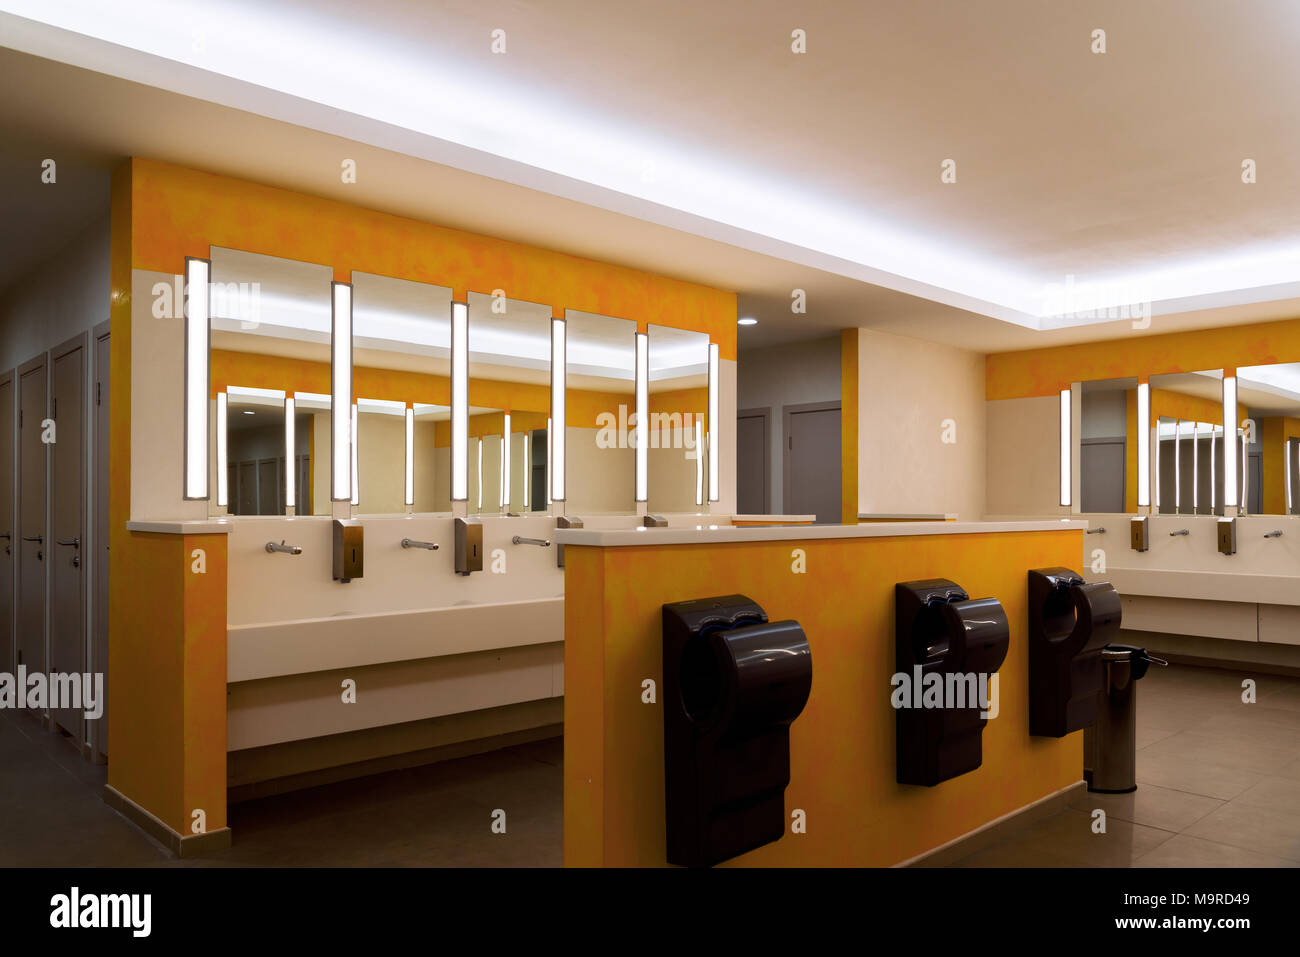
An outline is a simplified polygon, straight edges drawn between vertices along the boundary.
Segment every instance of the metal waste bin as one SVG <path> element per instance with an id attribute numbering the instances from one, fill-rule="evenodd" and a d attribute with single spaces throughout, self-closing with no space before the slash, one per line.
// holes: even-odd
<path id="1" fill-rule="evenodd" d="M 1127 645 L 1110 645 L 1103 649 L 1101 657 L 1105 670 L 1105 683 L 1100 693 L 1095 724 L 1085 730 L 1084 741 L 1085 778 L 1089 792 L 1126 793 L 1136 790 L 1135 754 L 1136 750 L 1136 682 L 1145 675 L 1150 664 L 1167 665 L 1166 661 L 1149 655 L 1145 649 Z"/>

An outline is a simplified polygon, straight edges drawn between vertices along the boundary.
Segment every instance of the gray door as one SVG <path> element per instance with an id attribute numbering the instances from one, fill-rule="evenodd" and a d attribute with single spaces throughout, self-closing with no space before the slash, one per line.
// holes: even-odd
<path id="1" fill-rule="evenodd" d="M 50 545 L 48 552 L 51 582 L 50 621 L 51 671 L 68 675 L 85 673 L 85 609 L 86 595 L 83 544 L 86 539 L 85 504 L 85 476 L 86 418 L 85 413 L 86 339 L 85 334 L 51 352 L 51 417 L 55 425 L 54 442 L 50 444 Z M 83 709 L 50 710 L 54 724 L 72 736 L 80 748 L 84 743 Z"/>
<path id="2" fill-rule="evenodd" d="M 815 514 L 817 523 L 838 524 L 841 518 L 841 458 L 840 407 L 838 402 L 785 406 L 783 410 L 784 428 L 784 510 L 786 514 Z"/>
<path id="3" fill-rule="evenodd" d="M 15 538 L 14 511 L 15 470 L 14 419 L 15 415 L 14 396 L 14 375 L 11 370 L 0 377 L 0 670 L 13 675 L 15 669 L 14 630 L 14 542 Z"/>
<path id="4" fill-rule="evenodd" d="M 742 514 L 767 514 L 771 511 L 769 488 L 770 473 L 769 428 L 769 409 L 764 409 L 740 410 L 737 419 L 737 513 Z"/>
<path id="5" fill-rule="evenodd" d="M 1080 506 L 1083 513 L 1125 513 L 1125 488 L 1126 444 L 1124 438 L 1083 440 L 1081 447 L 1080 471 L 1081 477 Z"/>
<path id="6" fill-rule="evenodd" d="M 28 673 L 47 672 L 46 641 L 46 484 L 47 469 L 46 446 L 42 440 L 42 423 L 46 416 L 47 376 L 46 356 L 42 355 L 23 365 L 19 370 L 18 487 L 18 531 L 20 539 L 16 548 L 18 563 L 17 586 L 17 636 L 18 664 L 26 666 Z"/>
<path id="7" fill-rule="evenodd" d="M 107 723 L 109 560 L 109 505 L 110 405 L 109 401 L 110 349 L 109 323 L 105 322 L 95 328 L 93 419 L 93 443 L 94 471 L 92 500 L 93 524 L 91 572 L 93 576 L 92 617 L 92 672 L 104 675 L 104 698 L 102 715 L 91 729 L 90 737 L 94 757 L 98 760 L 106 759 L 108 746 Z"/>

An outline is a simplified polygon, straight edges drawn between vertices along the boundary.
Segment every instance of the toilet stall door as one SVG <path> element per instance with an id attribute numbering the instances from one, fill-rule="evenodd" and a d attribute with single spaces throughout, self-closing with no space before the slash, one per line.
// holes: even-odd
<path id="1" fill-rule="evenodd" d="M 51 351 L 51 418 L 54 424 L 54 442 L 50 443 L 50 512 L 51 540 L 47 555 L 51 579 L 50 628 L 51 671 L 63 674 L 79 674 L 86 671 L 86 586 L 85 581 L 86 503 L 86 416 L 85 412 L 86 340 L 85 334 Z M 72 736 L 79 746 L 84 745 L 83 708 L 50 711 L 55 725 Z"/>
<path id="2" fill-rule="evenodd" d="M 18 393 L 18 527 L 14 552 L 18 562 L 17 579 L 17 638 L 18 664 L 26 666 L 28 673 L 47 672 L 45 625 L 47 548 L 46 519 L 46 481 L 47 471 L 46 446 L 42 441 L 42 422 L 46 418 L 47 378 L 46 358 L 44 354 L 20 366 Z"/>
<path id="3" fill-rule="evenodd" d="M 13 674 L 15 669 L 14 628 L 14 538 L 14 491 L 15 461 L 14 428 L 15 409 L 14 402 L 14 376 L 12 370 L 0 377 L 0 672 Z"/>

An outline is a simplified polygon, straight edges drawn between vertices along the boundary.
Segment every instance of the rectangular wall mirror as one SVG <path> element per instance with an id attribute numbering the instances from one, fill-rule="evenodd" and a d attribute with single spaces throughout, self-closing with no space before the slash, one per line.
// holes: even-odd
<path id="1" fill-rule="evenodd" d="M 407 511 L 442 512 L 450 511 L 450 394 L 451 292 L 450 288 L 365 273 L 353 272 L 353 372 L 356 430 L 353 500 L 357 514 L 393 514 Z"/>
<path id="2" fill-rule="evenodd" d="M 653 513 L 701 512 L 708 499 L 707 465 L 704 436 L 708 433 L 709 341 L 707 334 L 651 324 L 648 328 L 649 362 L 648 510 Z"/>
<path id="3" fill-rule="evenodd" d="M 1224 513 L 1224 454 L 1235 454 L 1239 463 L 1244 449 L 1239 431 L 1229 428 L 1229 441 L 1225 442 L 1222 399 L 1223 379 L 1222 369 L 1152 376 L 1150 380 L 1150 413 L 1158 435 L 1152 466 L 1156 487 L 1153 505 L 1158 514 L 1205 515 Z"/>
<path id="4" fill-rule="evenodd" d="M 546 511 L 547 430 L 550 405 L 552 309 L 548 306 L 497 296 L 470 293 L 468 302 L 469 402 L 468 511 L 472 514 L 521 514 Z"/>
<path id="5" fill-rule="evenodd" d="M 1248 431 L 1252 440 L 1247 454 L 1244 510 L 1250 514 L 1285 515 L 1300 514 L 1300 363 L 1280 363 L 1238 368 L 1239 419 L 1250 419 L 1253 425 Z M 1249 412 L 1240 411 L 1243 405 Z"/>
<path id="6" fill-rule="evenodd" d="M 629 421 L 635 409 L 636 322 L 568 309 L 566 313 L 566 441 L 567 449 L 566 512 L 578 516 L 601 513 L 635 514 L 635 441 Z"/>
<path id="7" fill-rule="evenodd" d="M 1080 510 L 1085 513 L 1131 513 L 1136 511 L 1136 475 L 1138 452 L 1137 444 L 1144 436 L 1144 431 L 1137 426 L 1137 381 L 1136 377 L 1082 382 L 1080 389 L 1080 434 L 1079 438 Z"/>
<path id="8" fill-rule="evenodd" d="M 211 427 L 209 431 L 210 514 L 269 515 L 329 513 L 329 406 L 331 339 L 330 285 L 333 271 L 329 267 L 217 247 L 211 247 L 210 342 Z M 295 412 L 287 419 L 285 410 L 292 404 Z"/>

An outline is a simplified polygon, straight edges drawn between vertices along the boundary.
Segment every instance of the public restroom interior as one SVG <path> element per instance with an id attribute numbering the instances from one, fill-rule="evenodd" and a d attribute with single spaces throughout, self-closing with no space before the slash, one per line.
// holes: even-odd
<path id="1" fill-rule="evenodd" d="M 0 4 L 0 866 L 845 866 L 1286 868 L 1300 866 L 1300 267 L 1294 4 L 1252 0 L 1253 17 L 1209 0 L 1153 5 L 1000 3 L 657 5 L 653 11 L 579 3 L 440 5 L 140 1 L 114 4 Z M 974 672 L 990 701 L 927 718 L 890 699 L 914 673 Z M 779 641 L 787 672 L 764 665 L 711 657 Z M 50 675 L 41 702 L 18 676 Z"/>

